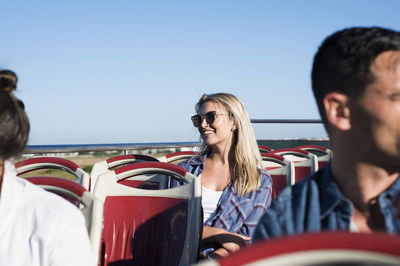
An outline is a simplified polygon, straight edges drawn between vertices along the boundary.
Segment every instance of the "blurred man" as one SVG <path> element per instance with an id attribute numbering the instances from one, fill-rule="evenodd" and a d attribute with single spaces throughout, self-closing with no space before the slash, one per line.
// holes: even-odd
<path id="1" fill-rule="evenodd" d="M 333 159 L 327 166 L 308 178 L 283 191 L 262 218 L 254 235 L 255 240 L 308 232 L 329 231 L 342 231 L 367 232 L 382 231 L 394 234 L 400 233 L 400 220 L 398 215 L 400 183 L 399 175 L 400 169 L 400 32 L 375 27 L 371 28 L 350 28 L 334 33 L 323 42 L 314 59 L 312 74 L 312 85 L 315 98 L 323 121 L 331 141 Z"/>

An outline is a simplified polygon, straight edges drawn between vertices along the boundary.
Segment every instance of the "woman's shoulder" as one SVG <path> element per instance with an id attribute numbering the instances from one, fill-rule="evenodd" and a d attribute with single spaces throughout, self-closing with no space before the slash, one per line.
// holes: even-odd
<path id="1" fill-rule="evenodd" d="M 272 179 L 271 177 L 265 170 L 261 169 L 260 172 L 260 185 L 258 189 L 259 190 L 263 190 L 267 189 L 272 188 Z"/>

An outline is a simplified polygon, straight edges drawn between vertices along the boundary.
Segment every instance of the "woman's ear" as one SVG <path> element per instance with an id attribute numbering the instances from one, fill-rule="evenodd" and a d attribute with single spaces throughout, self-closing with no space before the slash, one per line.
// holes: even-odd
<path id="1" fill-rule="evenodd" d="M 234 122 L 231 130 L 232 132 L 236 130 L 237 129 L 236 122 Z"/>
<path id="2" fill-rule="evenodd" d="M 340 130 L 346 131 L 351 129 L 349 101 L 348 97 L 344 94 L 336 92 L 331 92 L 326 95 L 323 100 L 327 120 L 331 126 Z"/>

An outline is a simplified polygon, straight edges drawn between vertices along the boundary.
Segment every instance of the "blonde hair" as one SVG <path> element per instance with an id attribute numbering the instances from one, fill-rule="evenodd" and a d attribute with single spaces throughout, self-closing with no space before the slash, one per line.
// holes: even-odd
<path id="1" fill-rule="evenodd" d="M 254 191 L 260 186 L 261 157 L 251 123 L 247 112 L 242 102 L 234 95 L 226 93 L 217 93 L 215 94 L 204 94 L 197 103 L 195 107 L 196 113 L 198 114 L 202 105 L 206 102 L 213 102 L 222 105 L 236 124 L 236 129 L 233 135 L 232 145 L 229 152 L 230 168 L 231 179 L 235 192 L 242 196 Z M 199 151 L 199 157 L 210 153 L 211 147 L 206 145 L 203 141 L 201 143 Z"/>

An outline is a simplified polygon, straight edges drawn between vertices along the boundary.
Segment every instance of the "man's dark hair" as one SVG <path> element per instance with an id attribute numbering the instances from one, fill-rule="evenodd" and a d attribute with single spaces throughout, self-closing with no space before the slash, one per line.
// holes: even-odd
<path id="1" fill-rule="evenodd" d="M 323 103 L 324 96 L 331 92 L 339 92 L 349 96 L 361 96 L 364 92 L 366 87 L 373 82 L 374 77 L 370 71 L 370 65 L 379 54 L 386 51 L 393 50 L 400 51 L 400 32 L 377 27 L 356 27 L 354 28 L 348 28 L 337 32 L 326 38 L 318 50 L 314 58 L 312 73 L 312 87 L 322 120 L 327 125 L 325 109 Z"/>

